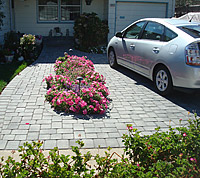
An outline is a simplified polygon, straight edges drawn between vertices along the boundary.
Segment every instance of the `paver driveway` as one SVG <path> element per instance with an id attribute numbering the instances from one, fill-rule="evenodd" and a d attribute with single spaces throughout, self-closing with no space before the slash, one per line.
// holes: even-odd
<path id="1" fill-rule="evenodd" d="M 74 145 L 77 139 L 82 139 L 85 143 L 85 148 L 95 148 L 101 145 L 101 147 L 123 147 L 121 140 L 122 133 L 127 133 L 126 124 L 130 123 L 144 134 L 149 134 L 154 132 L 155 127 L 160 126 L 162 130 L 167 130 L 169 125 L 175 126 L 179 126 L 179 118 L 183 119 L 184 124 L 188 118 L 188 111 L 192 112 L 194 109 L 200 116 L 200 94 L 192 95 L 179 92 L 175 92 L 172 96 L 166 98 L 159 95 L 154 91 L 152 83 L 147 79 L 127 69 L 120 67 L 117 70 L 111 69 L 107 63 L 106 55 L 87 54 L 77 51 L 72 52 L 78 56 L 87 55 L 95 64 L 95 69 L 106 77 L 107 86 L 111 93 L 109 97 L 112 101 L 109 107 L 109 111 L 105 115 L 99 116 L 90 116 L 86 117 L 79 115 L 62 115 L 57 113 L 51 109 L 49 104 L 43 100 L 46 92 L 46 85 L 42 82 L 43 78 L 53 72 L 53 65 L 57 57 L 63 56 L 63 53 L 69 49 L 71 44 L 69 40 L 60 39 L 51 41 L 46 40 L 43 50 L 39 58 L 33 65 L 28 67 L 12 80 L 0 96 L 0 150 L 11 149 L 17 149 L 19 145 L 22 145 L 24 141 L 40 140 L 44 140 L 44 149 L 51 149 L 56 146 L 62 149 L 67 149 Z"/>

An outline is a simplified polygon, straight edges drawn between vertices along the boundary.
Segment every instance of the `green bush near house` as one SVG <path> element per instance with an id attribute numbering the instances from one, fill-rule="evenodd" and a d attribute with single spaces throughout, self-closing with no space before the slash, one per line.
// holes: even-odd
<path id="1" fill-rule="evenodd" d="M 71 150 L 75 153 L 74 156 L 59 154 L 59 150 L 55 148 L 49 152 L 49 156 L 45 157 L 42 148 L 41 150 L 42 142 L 25 143 L 24 146 L 19 149 L 21 160 L 20 162 L 15 161 L 11 156 L 6 160 L 2 159 L 0 165 L 0 173 L 3 178 L 6 177 L 64 177 L 77 178 L 81 177 L 86 178 L 137 178 L 147 178 L 160 177 L 175 178 L 179 177 L 184 178 L 200 178 L 200 120 L 196 114 L 194 120 L 189 119 L 188 126 L 174 128 L 170 127 L 168 132 L 161 132 L 158 127 L 155 134 L 151 135 L 140 136 L 140 133 L 130 125 L 127 126 L 129 134 L 123 136 L 123 141 L 125 146 L 124 155 L 120 156 L 121 161 L 114 160 L 110 152 L 110 147 L 105 153 L 104 158 L 97 154 L 94 158 L 89 151 L 86 154 L 82 155 L 80 150 L 84 145 L 84 142 L 78 141 L 79 146 L 73 146 Z M 91 167 L 89 160 L 95 160 L 95 166 Z"/>
<path id="2" fill-rule="evenodd" d="M 99 46 L 99 45 L 106 44 L 107 42 L 107 36 L 109 31 L 107 23 L 99 18 L 96 13 L 83 13 L 80 17 L 75 20 L 74 29 L 75 47 L 80 50 L 88 52 L 90 52 L 90 50 L 95 48 Z"/>
<path id="3" fill-rule="evenodd" d="M 17 33 L 13 31 L 10 31 L 4 34 L 4 49 L 10 49 L 8 50 L 16 52 L 19 47 L 20 43 L 19 44 L 20 40 L 20 33 Z"/>

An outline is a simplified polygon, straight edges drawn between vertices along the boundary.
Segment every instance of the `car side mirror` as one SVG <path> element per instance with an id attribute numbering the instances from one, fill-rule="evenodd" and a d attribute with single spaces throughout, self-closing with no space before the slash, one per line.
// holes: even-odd
<path id="1" fill-rule="evenodd" d="M 123 36 L 121 32 L 118 32 L 114 35 L 117 37 L 122 38 Z"/>

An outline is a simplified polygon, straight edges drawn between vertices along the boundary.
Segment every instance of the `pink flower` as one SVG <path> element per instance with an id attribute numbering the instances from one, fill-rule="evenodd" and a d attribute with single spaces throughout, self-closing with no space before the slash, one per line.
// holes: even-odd
<path id="1" fill-rule="evenodd" d="M 133 127 L 132 126 L 128 126 L 127 129 L 129 130 L 133 130 Z"/>
<path id="2" fill-rule="evenodd" d="M 105 110 L 102 110 L 101 109 L 100 114 L 104 114 L 105 112 Z"/>
<path id="3" fill-rule="evenodd" d="M 81 102 L 80 100 L 80 104 L 82 108 L 83 107 L 87 105 L 87 103 L 86 102 L 82 100 Z"/>
<path id="4" fill-rule="evenodd" d="M 194 161 L 194 158 L 190 158 L 190 161 Z"/>
<path id="5" fill-rule="evenodd" d="M 58 105 L 60 105 L 62 103 L 60 99 L 58 99 L 56 103 Z"/>
<path id="6" fill-rule="evenodd" d="M 93 97 L 93 95 L 90 91 L 89 96 L 92 97 Z"/>
<path id="7" fill-rule="evenodd" d="M 139 164 L 136 165 L 139 167 Z"/>
<path id="8" fill-rule="evenodd" d="M 51 87 L 47 92 L 47 95 L 49 95 L 51 91 Z"/>
<path id="9" fill-rule="evenodd" d="M 93 109 L 95 107 L 91 105 L 88 105 L 90 106 L 88 107 Z"/>
<path id="10" fill-rule="evenodd" d="M 68 101 L 68 104 L 71 106 L 75 103 L 71 100 L 72 101 Z"/>
<path id="11" fill-rule="evenodd" d="M 76 112 L 76 110 L 72 105 L 69 109 L 74 112 Z"/>
<path id="12" fill-rule="evenodd" d="M 188 135 L 185 133 L 183 133 L 183 137 L 186 137 Z"/>
<path id="13" fill-rule="evenodd" d="M 85 108 L 83 111 L 84 116 L 85 115 L 87 114 L 87 110 Z"/>

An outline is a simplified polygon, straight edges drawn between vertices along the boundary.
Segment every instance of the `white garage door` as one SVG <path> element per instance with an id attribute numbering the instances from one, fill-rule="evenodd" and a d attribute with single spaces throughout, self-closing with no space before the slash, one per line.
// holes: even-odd
<path id="1" fill-rule="evenodd" d="M 117 2 L 116 17 L 116 31 L 120 31 L 126 27 L 128 25 L 137 20 L 142 18 L 161 17 L 166 17 L 167 4 L 163 3 L 149 3 L 143 2 L 145 3 L 127 2 Z"/>

